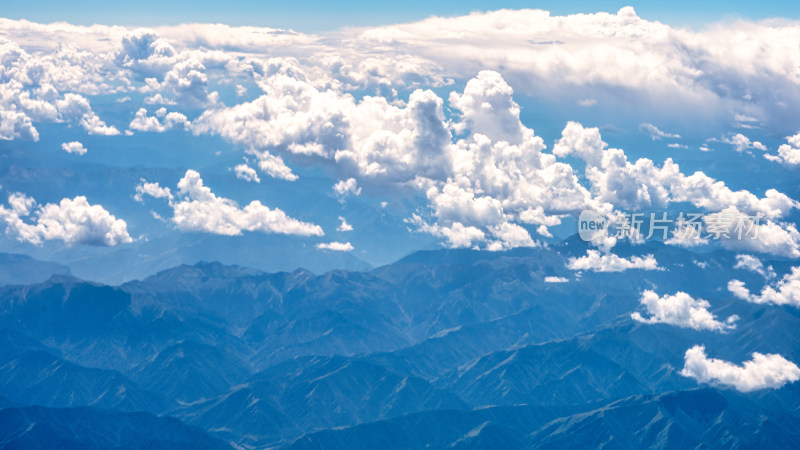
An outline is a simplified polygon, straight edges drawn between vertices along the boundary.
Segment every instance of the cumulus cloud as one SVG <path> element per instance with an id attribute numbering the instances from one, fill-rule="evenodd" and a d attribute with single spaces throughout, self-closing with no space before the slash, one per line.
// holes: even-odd
<path id="1" fill-rule="evenodd" d="M 766 304 L 785 305 L 800 307 L 800 266 L 792 268 L 790 272 L 783 276 L 778 282 L 773 285 L 768 285 L 763 288 L 760 294 L 752 294 L 742 281 L 738 280 L 731 280 L 728 284 L 728 290 L 737 297 L 752 303 Z"/>
<path id="2" fill-rule="evenodd" d="M 632 269 L 651 270 L 659 270 L 660 268 L 656 260 L 653 255 L 637 256 L 632 256 L 626 259 L 612 253 L 602 253 L 597 250 L 588 249 L 586 255 L 578 258 L 570 258 L 567 263 L 567 267 L 572 270 L 585 270 L 599 272 L 619 272 Z"/>
<path id="3" fill-rule="evenodd" d="M 88 100 L 84 97 L 78 94 L 72 93 L 66 93 L 64 98 L 56 102 L 60 119 L 69 123 L 78 124 L 84 128 L 89 134 L 104 135 L 118 135 L 119 131 L 113 126 L 109 126 L 97 116 L 92 109 Z"/>
<path id="4" fill-rule="evenodd" d="M 778 354 L 764 354 L 753 352 L 752 359 L 739 365 L 723 360 L 707 357 L 704 346 L 698 345 L 687 350 L 684 357 L 685 361 L 684 367 L 680 373 L 684 376 L 693 378 L 700 383 L 710 383 L 733 387 L 742 392 L 749 392 L 768 388 L 777 389 L 788 383 L 792 383 L 800 379 L 800 369 L 797 365 Z"/>
<path id="5" fill-rule="evenodd" d="M 788 144 L 783 144 L 779 147 L 777 155 L 764 154 L 764 157 L 772 161 L 778 162 L 787 166 L 792 167 L 800 165 L 800 133 L 796 134 L 797 135 L 786 137 Z"/>
<path id="6" fill-rule="evenodd" d="M 733 146 L 736 151 L 741 153 L 746 152 L 750 149 L 755 149 L 765 151 L 768 149 L 761 142 L 757 141 L 752 141 L 747 137 L 741 134 L 742 133 L 738 133 L 731 136 L 721 138 L 721 142 L 729 144 Z"/>
<path id="7" fill-rule="evenodd" d="M 774 278 L 776 275 L 772 266 L 766 267 L 763 264 L 761 260 L 754 256 L 745 254 L 736 254 L 736 264 L 732 267 L 735 269 L 739 269 L 751 271 L 759 274 L 765 278 L 768 279 Z"/>
<path id="8" fill-rule="evenodd" d="M 87 151 L 87 150 L 80 141 L 73 141 L 71 142 L 66 142 L 61 144 L 61 148 L 68 153 L 72 153 L 80 155 L 84 155 Z"/>
<path id="9" fill-rule="evenodd" d="M 33 198 L 20 193 L 13 193 L 8 198 L 9 207 L 0 206 L 0 217 L 6 224 L 6 234 L 22 242 L 27 242 L 38 245 L 50 240 L 61 240 L 68 245 L 83 244 L 101 246 L 114 246 L 119 244 L 133 242 L 128 232 L 126 222 L 112 215 L 100 205 L 89 204 L 85 196 L 78 196 L 72 199 L 64 198 L 58 204 L 50 203 L 39 206 Z"/>
<path id="10" fill-rule="evenodd" d="M 358 185 L 356 178 L 349 178 L 346 180 L 339 180 L 333 187 L 334 192 L 340 197 L 345 197 L 350 195 L 357 196 L 361 194 L 362 190 Z"/>
<path id="11" fill-rule="evenodd" d="M 145 195 L 161 199 L 166 199 L 171 203 L 173 199 L 173 195 L 169 187 L 162 187 L 158 182 L 147 182 L 144 178 L 140 179 L 140 183 L 135 186 L 135 192 L 134 197 L 135 201 L 142 203 Z"/>
<path id="12" fill-rule="evenodd" d="M 258 175 L 254 169 L 245 164 L 239 164 L 234 167 L 234 170 L 237 178 L 250 182 L 260 183 L 260 179 Z"/>
<path id="13" fill-rule="evenodd" d="M 188 170 L 179 182 L 176 198 L 172 205 L 174 214 L 172 220 L 180 231 L 198 231 L 231 236 L 240 235 L 245 231 L 305 236 L 324 236 L 322 228 L 317 225 L 292 218 L 279 209 L 272 209 L 255 200 L 242 208 L 232 200 L 215 195 L 204 183 L 199 173 L 193 170 Z"/>
<path id="14" fill-rule="evenodd" d="M 341 243 L 343 242 L 332 241 L 328 243 L 320 243 L 315 246 L 319 249 L 334 251 L 343 252 L 348 252 L 354 249 L 350 242 Z"/>
<path id="15" fill-rule="evenodd" d="M 129 125 L 129 129 L 138 131 L 149 132 L 163 132 L 170 129 L 177 128 L 185 128 L 190 124 L 187 118 L 184 114 L 177 112 L 169 112 L 164 108 L 158 109 L 153 116 L 147 116 L 147 108 L 140 108 L 136 113 Z"/>
<path id="16" fill-rule="evenodd" d="M 343 232 L 352 231 L 353 229 L 352 225 L 348 223 L 346 219 L 344 217 L 340 216 L 338 218 L 340 222 L 340 224 L 337 230 Z"/>
<path id="17" fill-rule="evenodd" d="M 750 214 L 759 213 L 770 220 L 785 216 L 800 205 L 797 201 L 774 189 L 768 189 L 762 199 L 747 190 L 733 191 L 723 182 L 716 180 L 699 171 L 687 176 L 670 157 L 659 167 L 649 158 L 641 158 L 632 163 L 621 149 L 608 148 L 597 128 L 587 128 L 576 122 L 569 122 L 553 149 L 553 153 L 561 157 L 573 154 L 587 162 L 586 175 L 592 186 L 591 192 L 601 200 L 610 203 L 619 208 L 636 209 L 663 208 L 672 203 L 687 202 L 710 211 L 719 211 L 730 208 Z"/>
<path id="18" fill-rule="evenodd" d="M 659 140 L 663 138 L 680 138 L 680 134 L 665 132 L 661 130 L 653 124 L 646 123 L 642 123 L 639 127 L 640 131 L 650 136 L 652 140 Z"/>
<path id="19" fill-rule="evenodd" d="M 722 332 L 735 328 L 735 323 L 739 318 L 734 314 L 723 322 L 718 320 L 708 309 L 710 305 L 708 301 L 701 299 L 695 299 L 685 292 L 678 292 L 673 295 L 666 295 L 659 297 L 653 290 L 645 290 L 642 294 L 640 300 L 641 305 L 644 306 L 649 317 L 644 317 L 638 311 L 631 314 L 631 318 L 639 322 L 651 324 L 662 323 L 698 330 L 706 330 Z"/>
<path id="20" fill-rule="evenodd" d="M 709 239 L 717 241 L 723 246 L 731 250 L 766 253 L 793 258 L 800 257 L 800 233 L 793 223 L 769 220 L 743 213 L 734 207 L 730 207 L 702 217 Z M 767 191 L 767 198 L 771 194 Z"/>

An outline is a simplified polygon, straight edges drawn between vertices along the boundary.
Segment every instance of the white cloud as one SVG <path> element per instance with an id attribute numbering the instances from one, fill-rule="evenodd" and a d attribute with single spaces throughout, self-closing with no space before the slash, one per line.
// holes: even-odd
<path id="1" fill-rule="evenodd" d="M 68 153 L 74 153 L 79 155 L 83 155 L 88 151 L 81 142 L 75 141 L 70 142 L 66 142 L 61 144 L 61 148 Z"/>
<path id="2" fill-rule="evenodd" d="M 710 240 L 716 240 L 729 250 L 766 253 L 793 258 L 800 257 L 800 233 L 793 223 L 776 221 L 760 218 L 743 213 L 734 207 L 730 207 L 718 212 L 703 216 L 703 221 Z M 770 196 L 769 190 L 766 197 Z"/>
<path id="3" fill-rule="evenodd" d="M 597 104 L 597 100 L 593 98 L 586 98 L 578 101 L 579 106 L 584 107 L 591 107 Z"/>
<path id="4" fill-rule="evenodd" d="M 78 196 L 72 199 L 64 198 L 57 204 L 50 203 L 43 205 L 38 205 L 33 198 L 20 193 L 14 193 L 9 196 L 10 209 L 0 205 L 0 217 L 6 224 L 6 234 L 22 242 L 27 242 L 39 245 L 48 240 L 62 240 L 68 245 L 81 244 L 104 246 L 114 246 L 119 244 L 132 242 L 132 238 L 128 235 L 126 222 L 113 216 L 100 205 L 90 205 L 85 196 Z"/>
<path id="5" fill-rule="evenodd" d="M 334 241 L 327 243 L 320 243 L 315 246 L 319 249 L 334 251 L 347 252 L 352 251 L 354 248 L 349 241 L 344 243 Z"/>
<path id="6" fill-rule="evenodd" d="M 760 294 L 751 294 L 742 281 L 738 280 L 731 280 L 728 284 L 728 290 L 737 297 L 752 303 L 764 304 L 787 305 L 800 307 L 800 266 L 794 267 L 773 286 L 768 285 L 763 288 Z"/>
<path id="7" fill-rule="evenodd" d="M 344 217 L 340 216 L 338 218 L 340 222 L 340 224 L 337 230 L 343 232 L 352 231 L 353 229 L 352 225 L 349 224 Z"/>
<path id="8" fill-rule="evenodd" d="M 254 169 L 245 164 L 239 164 L 234 167 L 234 170 L 237 178 L 250 182 L 260 183 L 260 179 L 258 175 Z"/>
<path id="9" fill-rule="evenodd" d="M 148 182 L 144 179 L 140 179 L 140 183 L 135 188 L 135 193 L 134 197 L 135 201 L 142 203 L 143 201 L 143 196 L 146 195 L 156 198 L 162 198 L 167 199 L 172 203 L 173 197 L 170 187 L 162 187 L 156 182 Z"/>
<path id="10" fill-rule="evenodd" d="M 188 128 L 189 122 L 184 114 L 176 112 L 171 112 L 167 113 L 165 108 L 161 108 L 156 111 L 156 115 L 148 117 L 146 108 L 140 108 L 136 113 L 129 125 L 129 129 L 138 131 L 149 132 L 163 132 L 170 129 L 177 128 Z"/>
<path id="11" fill-rule="evenodd" d="M 72 93 L 66 93 L 63 99 L 56 101 L 59 117 L 63 120 L 69 123 L 81 125 L 89 134 L 106 135 L 118 135 L 119 131 L 114 127 L 108 125 L 97 116 L 92 109 L 88 100 L 84 97 L 78 94 Z"/>
<path id="12" fill-rule="evenodd" d="M 787 137 L 787 144 L 782 144 L 778 150 L 778 155 L 773 155 L 765 154 L 764 157 L 772 161 L 778 162 L 784 165 L 791 167 L 800 165 L 800 133 L 796 134 L 796 135 Z"/>
<path id="13" fill-rule="evenodd" d="M 699 171 L 687 176 L 681 172 L 679 166 L 669 157 L 660 168 L 649 158 L 641 158 L 632 163 L 621 149 L 607 148 L 597 128 L 586 128 L 576 122 L 569 122 L 552 150 L 555 155 L 562 157 L 573 154 L 587 162 L 586 175 L 592 186 L 592 194 L 602 201 L 608 202 L 619 208 L 636 209 L 663 208 L 672 203 L 687 202 L 710 211 L 719 211 L 729 208 L 734 208 L 751 214 L 760 213 L 769 219 L 783 217 L 800 204 L 786 195 L 770 188 L 761 199 L 747 190 L 733 191 L 722 182 L 714 179 Z"/>
<path id="14" fill-rule="evenodd" d="M 647 123 L 642 123 L 639 127 L 640 131 L 650 136 L 652 140 L 659 140 L 663 138 L 680 138 L 680 134 L 664 132 L 655 126 L 655 125 Z"/>
<path id="15" fill-rule="evenodd" d="M 734 149 L 738 152 L 745 152 L 750 149 L 755 149 L 765 151 L 768 149 L 760 142 L 756 141 L 752 141 L 747 137 L 739 133 L 736 134 L 731 136 L 721 138 L 721 142 L 727 143 L 734 146 Z"/>
<path id="16" fill-rule="evenodd" d="M 279 156 L 274 155 L 267 151 L 259 151 L 253 150 L 249 152 L 257 158 L 259 169 L 263 172 L 274 178 L 289 181 L 294 181 L 298 179 L 298 175 L 294 174 L 290 167 L 286 165 L 283 159 Z"/>
<path id="17" fill-rule="evenodd" d="M 297 220 L 288 216 L 280 209 L 271 209 L 256 200 L 241 208 L 233 200 L 216 196 L 209 188 L 204 185 L 199 173 L 189 169 L 178 184 L 178 191 L 180 195 L 173 204 L 174 215 L 172 219 L 178 229 L 185 231 L 201 231 L 215 234 L 230 235 L 241 235 L 243 231 L 258 231 L 262 232 L 306 236 L 322 236 L 325 232 L 317 225 Z"/>
<path id="18" fill-rule="evenodd" d="M 356 178 L 349 178 L 346 180 L 339 180 L 333 187 L 334 192 L 340 197 L 345 197 L 350 195 L 357 196 L 361 194 L 362 190 L 358 185 Z"/>
<path id="19" fill-rule="evenodd" d="M 554 276 L 546 276 L 544 279 L 545 283 L 565 283 L 569 282 L 569 279 L 564 277 Z"/>
<path id="20" fill-rule="evenodd" d="M 660 269 L 656 260 L 653 255 L 637 256 L 632 256 L 626 259 L 612 253 L 602 253 L 597 250 L 588 249 L 586 255 L 578 258 L 571 258 L 568 260 L 567 267 L 572 270 L 585 270 L 599 272 L 618 272 L 631 269 L 652 270 L 658 270 Z"/>
<path id="21" fill-rule="evenodd" d="M 698 345 L 686 350 L 684 367 L 680 373 L 684 376 L 694 378 L 700 383 L 713 383 L 732 387 L 742 392 L 749 392 L 768 388 L 776 389 L 800 379 L 800 367 L 778 354 L 764 354 L 753 352 L 752 359 L 739 365 L 723 360 L 707 357 L 704 346 Z"/>
<path id="22" fill-rule="evenodd" d="M 736 263 L 733 268 L 747 270 L 757 273 L 768 279 L 774 278 L 776 275 L 772 266 L 766 267 L 765 268 L 761 260 L 754 256 L 746 254 L 736 254 Z"/>
<path id="23" fill-rule="evenodd" d="M 0 139 L 4 140 L 25 139 L 35 141 L 39 141 L 39 135 L 30 118 L 24 113 L 17 111 L 12 111 L 0 110 Z"/>
<path id="24" fill-rule="evenodd" d="M 640 302 L 650 316 L 646 318 L 639 312 L 632 313 L 631 318 L 637 321 L 650 324 L 663 323 L 698 330 L 708 330 L 722 332 L 735 328 L 735 323 L 739 318 L 735 315 L 730 316 L 723 322 L 716 320 L 715 316 L 707 310 L 710 306 L 708 301 L 701 299 L 695 299 L 685 292 L 678 292 L 673 295 L 665 295 L 660 297 L 654 291 L 646 290 L 641 295 Z"/>

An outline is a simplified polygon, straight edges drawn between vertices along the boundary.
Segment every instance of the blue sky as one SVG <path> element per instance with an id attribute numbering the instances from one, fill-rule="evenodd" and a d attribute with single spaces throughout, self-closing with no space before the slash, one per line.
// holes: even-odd
<path id="1" fill-rule="evenodd" d="M 434 2 L 415 0 L 401 2 L 327 1 L 270 1 L 240 0 L 223 2 L 202 0 L 196 1 L 169 1 L 144 0 L 136 2 L 109 2 L 100 0 L 67 2 L 48 0 L 32 0 L 24 2 L 7 2 L 3 7 L 3 17 L 41 22 L 65 21 L 85 25 L 97 23 L 102 24 L 149 26 L 194 22 L 277 27 L 306 32 L 328 31 L 347 26 L 368 26 L 420 20 L 431 15 L 452 16 L 503 8 L 535 8 L 548 10 L 557 15 L 603 11 L 615 11 L 625 6 L 634 6 L 639 16 L 677 26 L 701 27 L 706 23 L 740 18 L 755 19 L 775 18 L 796 19 L 800 16 L 800 3 L 789 1 L 754 1 L 734 0 L 725 2 L 681 0 L 668 2 L 658 1 L 520 1 L 490 2 L 469 0 Z"/>

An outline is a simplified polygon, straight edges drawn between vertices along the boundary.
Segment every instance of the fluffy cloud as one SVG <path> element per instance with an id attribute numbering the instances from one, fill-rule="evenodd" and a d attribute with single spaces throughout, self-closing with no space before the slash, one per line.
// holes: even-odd
<path id="1" fill-rule="evenodd" d="M 216 196 L 204 183 L 199 173 L 189 169 L 177 185 L 178 190 L 174 200 L 170 202 L 174 214 L 172 220 L 178 229 L 184 231 L 198 231 L 231 236 L 240 235 L 245 231 L 307 236 L 322 236 L 325 232 L 317 225 L 297 220 L 288 216 L 280 209 L 272 209 L 255 200 L 242 208 L 233 200 Z M 154 183 L 143 183 L 137 189 L 137 194 L 141 193 L 169 199 L 170 192 Z"/>
<path id="2" fill-rule="evenodd" d="M 84 155 L 87 151 L 87 150 L 80 141 L 73 141 L 71 142 L 66 142 L 61 144 L 61 148 L 68 153 L 72 153 L 80 155 Z"/>
<path id="3" fill-rule="evenodd" d="M 100 205 L 90 205 L 85 196 L 78 196 L 72 199 L 64 198 L 57 204 L 38 205 L 33 198 L 20 193 L 13 193 L 8 198 L 9 208 L 0 206 L 0 217 L 6 224 L 6 234 L 22 242 L 27 242 L 39 245 L 48 240 L 63 240 L 67 245 L 84 244 L 102 246 L 114 246 L 119 244 L 132 242 L 132 238 L 128 235 L 126 222 L 113 216 Z"/>
<path id="4" fill-rule="evenodd" d="M 136 185 L 134 197 L 135 201 L 142 203 L 144 194 L 155 198 L 166 199 L 171 203 L 173 199 L 173 195 L 169 187 L 162 187 L 158 182 L 148 182 L 144 179 L 140 179 L 140 183 Z"/>
<path id="5" fill-rule="evenodd" d="M 650 324 L 663 323 L 698 330 L 708 330 L 722 332 L 735 328 L 735 322 L 739 317 L 735 315 L 730 316 L 724 322 L 718 321 L 712 313 L 707 310 L 710 306 L 708 301 L 701 299 L 695 299 L 685 292 L 678 292 L 673 295 L 665 295 L 660 297 L 654 291 L 646 290 L 641 295 L 640 303 L 651 317 L 644 318 L 640 312 L 631 313 L 631 318 L 637 321 Z"/>
<path id="6" fill-rule="evenodd" d="M 569 122 L 562 132 L 562 137 L 555 144 L 553 153 L 562 158 L 573 153 L 587 163 L 586 175 L 592 186 L 591 192 L 601 200 L 620 208 L 637 209 L 662 208 L 677 202 L 688 202 L 698 207 L 713 211 L 720 211 L 727 208 L 733 208 L 751 214 L 759 213 L 769 219 L 779 218 L 786 215 L 800 203 L 773 189 L 768 189 L 762 199 L 747 190 L 733 191 L 722 182 L 714 179 L 699 171 L 687 176 L 681 172 L 679 166 L 669 157 L 660 168 L 649 158 L 641 158 L 631 164 L 623 150 L 606 147 L 597 128 L 586 128 L 575 122 Z"/>
<path id="7" fill-rule="evenodd" d="M 154 116 L 148 116 L 146 108 L 140 108 L 136 113 L 129 125 L 129 129 L 138 131 L 149 132 L 163 132 L 170 129 L 177 128 L 184 128 L 188 126 L 189 122 L 187 118 L 184 114 L 176 112 L 167 112 L 166 108 L 161 108 L 156 111 Z"/>
<path id="8" fill-rule="evenodd" d="M 703 216 L 703 221 L 709 234 L 709 239 L 718 241 L 726 248 L 736 251 L 743 251 L 767 253 L 794 258 L 800 257 L 800 233 L 794 224 L 787 222 L 783 222 L 760 218 L 746 214 L 733 207 L 729 207 L 718 212 Z"/>
<path id="9" fill-rule="evenodd" d="M 338 228 L 337 226 L 337 230 L 343 232 L 352 231 L 353 229 L 352 225 L 348 223 L 344 217 L 340 216 L 338 218 L 340 222 L 340 224 Z"/>
<path id="10" fill-rule="evenodd" d="M 737 297 L 752 303 L 766 304 L 787 305 L 800 307 L 800 266 L 793 268 L 773 286 L 768 285 L 763 288 L 760 294 L 753 294 L 748 290 L 743 282 L 739 280 L 731 280 L 728 284 L 728 290 Z"/>
<path id="11" fill-rule="evenodd" d="M 800 369 L 797 365 L 778 354 L 764 354 L 753 352 L 751 360 L 747 361 L 740 365 L 714 358 L 708 358 L 705 352 L 705 347 L 698 345 L 686 350 L 684 367 L 680 373 L 684 376 L 694 378 L 700 383 L 713 383 L 732 387 L 742 392 L 747 392 L 769 388 L 776 389 L 800 379 Z"/>
<path id="12" fill-rule="evenodd" d="M 751 271 L 761 275 L 767 279 L 774 278 L 776 275 L 772 266 L 766 267 L 763 264 L 761 260 L 754 256 L 745 254 L 738 254 L 736 257 L 736 263 L 733 268 Z"/>
<path id="13" fill-rule="evenodd" d="M 760 142 L 756 141 L 752 141 L 747 137 L 740 133 L 727 137 L 723 137 L 720 141 L 732 145 L 736 151 L 741 153 L 746 152 L 750 149 L 755 149 L 763 151 L 767 150 L 765 146 Z"/>
<path id="14" fill-rule="evenodd" d="M 349 241 L 344 243 L 340 242 L 334 241 L 327 243 L 320 243 L 315 246 L 319 249 L 334 251 L 345 252 L 352 251 L 354 248 Z"/>
<path id="15" fill-rule="evenodd" d="M 340 197 L 345 197 L 349 195 L 357 196 L 361 194 L 362 189 L 359 187 L 356 179 L 351 177 L 346 180 L 339 180 L 333 187 L 334 192 Z"/>
<path id="16" fill-rule="evenodd" d="M 254 169 L 245 164 L 239 164 L 234 167 L 234 170 L 237 178 L 242 179 L 249 182 L 253 182 L 260 183 L 260 179 L 258 175 Z"/>
<path id="17" fill-rule="evenodd" d="M 787 144 L 782 144 L 778 150 L 778 155 L 773 155 L 765 154 L 764 157 L 772 161 L 778 162 L 787 166 L 791 167 L 800 165 L 800 133 L 796 134 L 796 135 L 787 137 Z"/>
<path id="18" fill-rule="evenodd" d="M 658 270 L 660 269 L 656 260 L 653 255 L 637 256 L 632 256 L 626 259 L 612 253 L 602 253 L 597 250 L 588 249 L 586 255 L 578 258 L 570 258 L 567 263 L 567 267 L 572 270 L 585 270 L 599 272 L 619 272 L 631 269 L 652 270 Z"/>
<path id="19" fill-rule="evenodd" d="M 81 125 L 89 134 L 106 135 L 118 135 L 119 131 L 114 127 L 108 125 L 97 116 L 92 109 L 88 100 L 84 97 L 78 94 L 72 93 L 66 93 L 64 98 L 56 102 L 60 118 L 67 122 Z"/>

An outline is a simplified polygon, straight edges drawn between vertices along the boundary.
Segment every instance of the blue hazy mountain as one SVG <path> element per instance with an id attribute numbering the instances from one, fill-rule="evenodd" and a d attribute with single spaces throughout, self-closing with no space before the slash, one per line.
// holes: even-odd
<path id="1" fill-rule="evenodd" d="M 703 254 L 652 243 L 614 248 L 621 255 L 654 254 L 663 270 L 576 274 L 565 267 L 568 257 L 584 255 L 586 244 L 574 237 L 549 247 L 497 252 L 446 250 L 416 252 L 396 262 L 367 271 L 334 270 L 317 275 L 305 269 L 276 272 L 212 262 L 179 265 L 122 285 L 110 286 L 59 275 L 40 283 L 0 287 L 0 407 L 17 426 L 4 430 L 3 441 L 28 446 L 145 446 L 138 434 L 123 442 L 109 430 L 144 420 L 157 421 L 153 447 L 175 436 L 195 437 L 210 447 L 385 448 L 633 448 L 645 446 L 797 446 L 800 389 L 795 385 L 747 394 L 698 383 L 680 375 L 685 349 L 702 343 L 712 356 L 738 362 L 749 359 L 752 352 L 778 353 L 793 361 L 800 360 L 800 314 L 794 307 L 754 304 L 735 299 L 726 290 L 736 254 L 720 250 Z M 685 290 L 710 302 L 710 311 L 722 319 L 737 314 L 741 325 L 723 334 L 660 324 L 642 324 L 630 319 L 644 288 L 664 294 Z M 759 274 L 738 270 L 734 273 L 756 291 L 766 282 Z M 780 276 L 790 269 L 791 261 L 765 260 Z M 104 422 L 84 435 L 76 429 L 94 421 Z M 570 283 L 547 283 L 545 277 L 566 277 Z"/>
<path id="2" fill-rule="evenodd" d="M 55 275 L 62 275 L 66 276 L 71 275 L 70 268 L 64 265 L 52 262 L 42 261 L 37 260 L 26 255 L 16 254 L 0 253 L 0 285 L 10 285 L 15 284 L 19 285 L 43 282 Z"/>
<path id="3" fill-rule="evenodd" d="M 3 437 L 1 447 L 9 449 L 45 449 L 49 448 L 74 449 L 143 448 L 162 449 L 175 448 L 196 449 L 215 449 L 230 448 L 223 442 L 215 439 L 199 429 L 188 426 L 173 418 L 156 416 L 140 412 L 132 413 L 84 408 L 57 409 L 34 406 L 30 407 L 13 407 L 0 410 L 0 433 Z"/>

